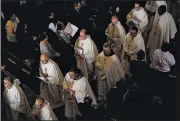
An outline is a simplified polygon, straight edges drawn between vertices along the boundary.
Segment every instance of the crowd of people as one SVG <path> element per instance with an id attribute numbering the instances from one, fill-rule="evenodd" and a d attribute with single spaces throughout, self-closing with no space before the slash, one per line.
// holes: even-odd
<path id="1" fill-rule="evenodd" d="M 42 32 L 32 38 L 38 43 L 40 53 L 39 76 L 38 78 L 41 80 L 40 87 L 40 93 L 38 97 L 36 97 L 34 105 L 30 106 L 26 96 L 19 80 L 11 74 L 6 71 L 5 66 L 1 66 L 1 70 L 7 76 L 4 80 L 4 95 L 3 101 L 4 105 L 7 105 L 6 110 L 11 115 L 7 119 L 19 120 L 23 119 L 44 120 L 58 120 L 53 110 L 59 104 L 65 104 L 65 117 L 69 120 L 93 120 L 105 118 L 100 113 L 96 111 L 100 103 L 107 103 L 107 107 L 105 113 L 109 119 L 117 119 L 119 115 L 116 109 L 120 108 L 130 98 L 134 98 L 128 94 L 134 94 L 137 90 L 141 92 L 152 92 L 153 96 L 151 101 L 163 106 L 164 96 L 158 89 L 160 85 L 165 94 L 166 88 L 162 85 L 162 81 L 168 81 L 171 70 L 176 64 L 171 44 L 174 40 L 177 30 L 173 16 L 167 11 L 167 5 L 166 1 L 147 1 L 144 8 L 139 2 L 134 2 L 134 7 L 126 17 L 127 20 L 128 32 L 119 19 L 118 15 L 112 15 L 111 22 L 104 31 L 107 41 L 103 45 L 102 50 L 100 53 L 93 38 L 88 34 L 88 30 L 83 26 L 87 24 L 81 13 L 81 12 L 87 4 L 77 1 L 79 2 L 74 2 L 74 11 L 71 13 L 70 22 L 79 28 L 75 36 L 71 36 L 70 33 L 65 32 L 65 23 L 55 19 L 55 15 L 52 11 L 49 17 L 50 22 L 48 27 L 48 31 Z M 11 18 L 5 23 L 6 35 L 6 41 L 13 43 L 18 43 L 19 39 L 16 34 L 16 31 L 20 22 L 21 24 L 21 19 L 13 13 Z M 68 59 L 64 66 L 67 66 L 68 70 L 66 74 L 62 72 L 59 65 L 61 65 L 60 61 L 62 54 L 62 48 L 59 46 L 61 42 L 73 50 L 72 54 L 74 58 Z M 95 93 L 90 84 L 90 83 L 95 81 L 97 82 L 97 96 Z M 28 25 L 25 24 L 23 28 L 24 33 L 28 33 Z M 74 67 L 69 67 L 70 63 L 75 63 Z M 116 106 L 114 107 L 113 102 Z"/>

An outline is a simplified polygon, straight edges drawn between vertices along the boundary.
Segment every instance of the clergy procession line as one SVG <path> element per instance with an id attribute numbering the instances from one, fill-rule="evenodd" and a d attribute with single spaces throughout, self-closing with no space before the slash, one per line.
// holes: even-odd
<path id="1" fill-rule="evenodd" d="M 56 25 L 53 21 L 49 25 L 49 33 L 42 33 L 37 37 L 40 41 L 39 47 L 41 53 L 40 58 L 39 73 L 41 81 L 40 86 L 40 95 L 36 98 L 34 106 L 31 108 L 25 94 L 24 94 L 20 81 L 10 74 L 6 72 L 4 65 L 0 68 L 8 77 L 4 78 L 4 85 L 5 89 L 4 94 L 4 103 L 9 106 L 10 111 L 13 120 L 23 120 L 27 119 L 40 120 L 58 120 L 52 109 L 56 107 L 59 104 L 65 104 L 65 116 L 70 120 L 76 120 L 78 116 L 85 117 L 84 120 L 92 119 L 94 115 L 94 108 L 101 102 L 109 101 L 108 96 L 107 96 L 112 89 L 121 88 L 117 85 L 129 84 L 130 79 L 134 80 L 133 89 L 141 89 L 143 86 L 148 85 L 148 90 L 151 85 L 145 84 L 147 74 L 153 81 L 152 88 L 154 95 L 154 100 L 163 104 L 161 98 L 154 85 L 157 83 L 158 79 L 163 79 L 168 76 L 171 69 L 175 64 L 175 60 L 173 54 L 170 53 L 170 41 L 174 39 L 177 31 L 175 23 L 173 18 L 169 12 L 167 12 L 167 6 L 166 1 L 147 1 L 144 9 L 140 4 L 141 3 L 135 2 L 134 7 L 126 17 L 129 30 L 127 33 L 116 15 L 112 15 L 111 22 L 106 28 L 105 33 L 107 41 L 103 46 L 103 51 L 99 53 L 95 43 L 89 34 L 88 36 L 86 28 L 78 31 L 79 36 L 73 45 L 72 43 L 73 37 L 64 31 L 65 27 L 63 23 L 59 21 Z M 61 55 L 59 52 L 55 51 L 51 44 L 53 43 L 52 38 L 56 36 L 61 41 L 62 41 L 69 45 L 74 47 L 74 54 L 77 64 L 77 68 L 71 68 L 68 73 L 64 76 L 56 61 Z M 9 21 L 7 21 L 6 26 L 7 40 L 11 42 L 17 42 L 16 34 L 16 30 L 20 21 L 14 13 Z M 97 81 L 97 95 L 95 95 L 90 85 L 91 81 Z M 74 8 L 78 15 L 81 8 L 81 3 L 75 1 Z M 81 28 L 79 24 L 74 21 L 74 25 Z M 51 17 L 53 18 L 55 14 L 51 13 Z M 126 93 L 124 99 L 123 104 L 125 103 Z M 91 114 L 85 110 L 91 111 Z"/>

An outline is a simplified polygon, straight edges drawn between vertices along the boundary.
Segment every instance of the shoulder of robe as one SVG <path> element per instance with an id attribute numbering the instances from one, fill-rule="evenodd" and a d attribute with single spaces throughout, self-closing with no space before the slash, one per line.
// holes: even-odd
<path id="1" fill-rule="evenodd" d="M 88 83 L 88 79 L 84 76 L 79 80 L 82 80 L 82 82 L 86 83 L 86 80 Z"/>
<path id="2" fill-rule="evenodd" d="M 79 36 L 75 42 L 75 46 L 77 46 L 78 43 L 80 39 L 80 38 Z"/>
<path id="3" fill-rule="evenodd" d="M 50 59 L 49 62 L 50 60 L 50 65 L 54 67 L 58 66 L 57 63 Z"/>
<path id="4" fill-rule="evenodd" d="M 130 33 L 128 32 L 125 37 L 127 39 L 129 36 L 130 38 Z"/>
<path id="5" fill-rule="evenodd" d="M 12 24 L 12 21 L 10 20 L 8 20 L 6 24 L 7 25 Z"/>
<path id="6" fill-rule="evenodd" d="M 165 13 L 170 17 L 167 17 L 174 20 L 173 16 L 168 12 Z"/>
<path id="7" fill-rule="evenodd" d="M 91 42 L 93 41 L 90 35 L 87 35 L 87 39 L 90 43 Z"/>

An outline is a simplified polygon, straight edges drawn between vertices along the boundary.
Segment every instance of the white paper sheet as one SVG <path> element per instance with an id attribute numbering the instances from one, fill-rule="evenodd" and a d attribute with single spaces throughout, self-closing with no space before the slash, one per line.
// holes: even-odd
<path id="1" fill-rule="evenodd" d="M 73 37 L 75 35 L 79 28 L 72 24 L 68 22 L 68 25 L 67 23 L 65 30 L 64 28 L 64 32 L 65 32 L 69 34 Z"/>
<path id="2" fill-rule="evenodd" d="M 43 81 L 43 82 L 48 83 L 45 79 L 44 77 L 36 77 L 38 78 Z"/>

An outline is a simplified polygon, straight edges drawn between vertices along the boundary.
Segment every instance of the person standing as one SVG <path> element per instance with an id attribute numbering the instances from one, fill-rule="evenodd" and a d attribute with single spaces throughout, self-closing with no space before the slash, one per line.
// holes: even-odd
<path id="1" fill-rule="evenodd" d="M 84 102 L 85 97 L 90 97 L 92 100 L 92 105 L 97 105 L 96 99 L 89 83 L 86 77 L 82 75 L 81 70 L 79 69 L 72 69 L 69 71 L 69 75 L 72 80 L 73 78 L 73 84 L 71 89 L 70 90 L 70 94 L 74 96 L 78 104 L 80 103 L 84 103 Z"/>
<path id="2" fill-rule="evenodd" d="M 80 37 L 76 40 L 74 48 L 75 52 L 75 54 L 77 62 L 77 67 L 82 70 L 83 75 L 88 79 L 90 78 L 90 79 L 94 80 L 94 66 L 93 62 L 95 59 L 95 58 L 98 54 L 98 50 L 94 42 L 91 38 L 89 34 L 88 36 L 87 33 L 85 29 L 82 29 L 80 32 Z"/>
<path id="3" fill-rule="evenodd" d="M 147 14 L 144 9 L 145 8 L 141 7 L 139 2 L 136 2 L 134 6 L 134 10 L 133 8 L 129 13 L 126 18 L 127 18 L 127 23 L 131 29 L 132 25 L 133 26 L 139 27 L 138 28 L 141 33 L 144 33 L 147 28 L 148 22 L 148 18 Z"/>
<path id="4" fill-rule="evenodd" d="M 143 50 L 145 53 L 145 47 L 144 40 L 141 34 L 141 32 L 139 32 L 138 28 L 134 26 L 134 27 L 131 28 L 129 33 L 127 34 L 125 38 L 123 51 L 124 57 L 123 63 L 126 75 L 127 74 L 129 74 L 130 65 L 130 61 L 137 60 L 137 53 L 139 50 Z"/>
<path id="5" fill-rule="evenodd" d="M 109 42 L 113 43 L 114 47 L 113 46 L 113 50 L 117 57 L 119 57 L 119 59 L 121 59 L 121 55 L 123 47 L 124 39 L 126 35 L 125 29 L 124 28 L 121 24 L 119 20 L 118 22 L 118 17 L 116 16 L 112 16 L 112 20 L 111 18 L 112 23 L 109 24 L 105 32 L 105 33 L 107 37 L 108 42 Z"/>
<path id="6" fill-rule="evenodd" d="M 70 120 L 75 120 L 77 116 L 78 108 L 78 106 L 76 100 L 70 93 L 70 89 L 71 89 L 74 82 L 73 83 L 73 79 L 70 78 L 70 72 L 68 72 L 65 77 L 64 80 L 63 84 L 64 92 L 65 108 L 65 116 Z"/>
<path id="7" fill-rule="evenodd" d="M 98 87 L 98 100 L 102 101 L 105 100 L 106 100 L 106 95 L 109 91 L 112 88 L 116 87 L 116 82 L 119 81 L 125 77 L 124 72 L 122 68 L 122 66 L 119 59 L 113 52 L 111 47 L 111 43 L 107 42 L 108 43 L 105 43 L 103 47 L 103 51 L 96 57 L 95 64 L 95 68 L 97 77 Z"/>
<path id="8" fill-rule="evenodd" d="M 41 97 L 40 96 L 36 98 L 35 104 L 32 111 L 32 116 L 33 114 L 34 119 L 39 120 L 43 120 L 41 121 L 46 120 L 58 120 L 51 107 L 49 103 Z"/>
<path id="9" fill-rule="evenodd" d="M 40 69 L 39 67 L 40 73 L 39 71 L 41 78 L 40 91 L 42 97 L 49 102 L 52 108 L 53 108 L 58 104 L 62 102 L 62 95 L 63 91 L 62 89 L 62 85 L 64 78 L 61 71 L 59 67 L 55 62 L 50 59 L 49 58 L 47 54 L 43 53 L 40 58 Z"/>
<path id="10" fill-rule="evenodd" d="M 31 116 L 31 109 L 28 101 L 27 98 L 18 83 L 14 82 L 15 81 L 11 78 L 9 77 L 5 77 L 7 78 L 4 78 L 4 86 L 5 88 L 3 96 L 5 103 L 10 106 L 12 118 L 14 120 L 25 120 L 30 118 Z"/>
<path id="11" fill-rule="evenodd" d="M 13 13 L 10 19 L 11 20 L 8 20 L 5 27 L 6 29 L 7 36 L 7 40 L 10 42 L 17 42 L 18 40 L 16 38 L 16 33 L 17 27 L 20 21 L 16 16 L 15 13 Z"/>
<path id="12" fill-rule="evenodd" d="M 150 60 L 152 60 L 152 55 L 156 49 L 159 49 L 161 47 L 163 42 L 165 42 L 169 43 L 172 38 L 173 40 L 177 32 L 177 30 L 175 22 L 172 16 L 169 12 L 166 11 L 166 7 L 167 6 L 163 5 L 158 8 L 158 14 L 156 14 L 154 19 L 152 29 L 149 35 L 149 37 L 147 45 L 148 53 L 150 57 Z"/>

